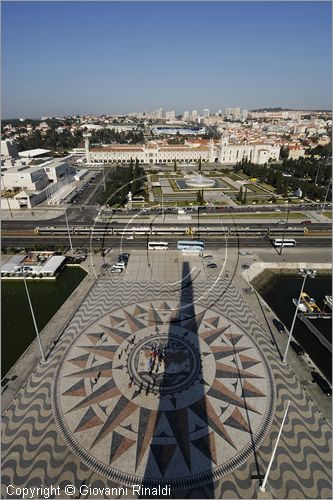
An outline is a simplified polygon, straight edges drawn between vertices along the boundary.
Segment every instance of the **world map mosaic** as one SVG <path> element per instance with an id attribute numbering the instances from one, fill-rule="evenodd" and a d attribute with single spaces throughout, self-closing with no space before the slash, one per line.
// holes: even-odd
<path id="1" fill-rule="evenodd" d="M 156 300 L 118 309 L 102 317 L 77 336 L 66 352 L 55 376 L 53 388 L 53 409 L 58 428 L 69 447 L 90 467 L 108 478 L 127 484 L 134 482 L 180 484 L 186 478 L 194 484 L 206 483 L 209 478 L 219 478 L 244 463 L 260 444 L 269 430 L 273 413 L 272 376 L 268 365 L 260 349 L 245 331 L 226 317 L 213 310 L 190 304 L 180 307 L 175 300 L 160 301 Z"/>

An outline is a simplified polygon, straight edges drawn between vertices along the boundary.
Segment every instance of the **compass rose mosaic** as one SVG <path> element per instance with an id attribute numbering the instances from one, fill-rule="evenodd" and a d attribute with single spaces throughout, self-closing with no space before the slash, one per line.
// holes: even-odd
<path id="1" fill-rule="evenodd" d="M 262 352 L 248 334 L 236 324 L 214 310 L 191 305 L 178 309 L 178 302 L 170 301 L 151 301 L 125 307 L 107 314 L 76 337 L 64 356 L 56 374 L 53 387 L 53 407 L 58 427 L 67 444 L 86 465 L 112 480 L 129 485 L 141 481 L 147 484 L 157 482 L 172 485 L 198 485 L 220 477 L 243 464 L 260 444 L 269 430 L 274 410 L 274 392 L 271 372 Z"/>

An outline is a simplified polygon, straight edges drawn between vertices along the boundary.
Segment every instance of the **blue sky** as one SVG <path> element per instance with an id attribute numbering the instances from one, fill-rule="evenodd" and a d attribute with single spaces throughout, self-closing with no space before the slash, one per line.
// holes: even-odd
<path id="1" fill-rule="evenodd" d="M 13 2 L 3 1 L 2 7 L 2 118 L 17 117 L 57 116 L 89 113 L 102 114 L 149 110 L 160 108 L 178 111 L 207 108 L 215 110 L 236 106 L 248 109 L 272 106 L 309 109 L 331 109 L 331 2 L 208 2 Z"/>

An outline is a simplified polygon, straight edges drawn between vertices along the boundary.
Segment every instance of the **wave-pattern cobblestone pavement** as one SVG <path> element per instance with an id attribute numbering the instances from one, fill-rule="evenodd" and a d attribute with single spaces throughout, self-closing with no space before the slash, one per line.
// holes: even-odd
<path id="1" fill-rule="evenodd" d="M 274 498 L 331 498 L 331 430 L 303 389 L 288 366 L 282 366 L 278 356 L 244 299 L 234 285 L 225 278 L 210 290 L 209 296 L 200 301 L 206 290 L 213 284 L 208 281 L 194 284 L 194 297 L 199 299 L 200 306 L 213 308 L 237 323 L 252 336 L 263 352 L 273 372 L 276 390 L 276 409 L 271 429 L 258 451 L 237 469 L 211 484 L 195 488 L 172 491 L 175 498 L 256 498 L 258 485 L 258 467 L 261 475 L 265 472 L 283 415 L 287 399 L 291 401 L 288 417 L 280 442 L 269 480 L 270 492 Z M 58 432 L 52 409 L 51 392 L 55 372 L 68 346 L 81 331 L 107 313 L 128 304 L 157 299 L 178 299 L 171 287 L 160 282 L 135 283 L 104 275 L 98 281 L 63 334 L 53 351 L 46 366 L 39 364 L 26 384 L 20 391 L 3 416 L 2 455 L 2 497 L 7 498 L 6 485 L 23 486 L 59 486 L 62 493 L 66 484 L 71 483 L 78 487 L 83 483 L 96 487 L 116 487 L 116 484 L 88 468 L 69 449 Z M 63 493 L 60 498 L 69 498 Z"/>

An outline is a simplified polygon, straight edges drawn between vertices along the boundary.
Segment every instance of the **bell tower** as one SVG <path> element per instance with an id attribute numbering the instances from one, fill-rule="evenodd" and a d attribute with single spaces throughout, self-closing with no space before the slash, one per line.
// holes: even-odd
<path id="1" fill-rule="evenodd" d="M 87 132 L 89 133 L 84 133 L 83 136 L 85 141 L 85 145 L 86 161 L 87 164 L 90 163 L 90 152 L 89 150 L 90 144 L 89 140 L 91 136 L 91 133 Z"/>
<path id="2" fill-rule="evenodd" d="M 219 148 L 219 153 L 220 153 L 219 157 L 220 159 L 220 163 L 223 163 L 223 157 L 224 159 L 227 155 L 227 151 L 229 143 L 229 140 L 228 135 L 226 131 L 224 131 L 221 136 Z"/>
<path id="3" fill-rule="evenodd" d="M 215 147 L 213 138 L 212 137 L 209 141 L 209 161 L 210 163 L 214 163 L 215 159 Z"/>
<path id="4" fill-rule="evenodd" d="M 224 131 L 221 136 L 221 138 L 220 143 L 221 147 L 227 147 L 229 144 L 229 140 L 228 135 L 226 131 Z"/>

